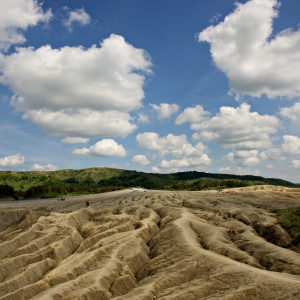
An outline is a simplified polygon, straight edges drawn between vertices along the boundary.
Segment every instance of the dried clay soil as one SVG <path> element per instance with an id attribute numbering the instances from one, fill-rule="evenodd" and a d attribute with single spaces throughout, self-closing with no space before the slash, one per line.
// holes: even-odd
<path id="1" fill-rule="evenodd" d="M 300 299 L 300 252 L 291 245 L 291 238 L 278 224 L 273 212 L 277 209 L 300 206 L 300 189 L 293 189 L 269 186 L 228 189 L 222 191 L 178 192 L 127 190 L 104 194 L 68 199 L 64 201 L 16 202 L 0 205 L 0 300 L 43 299 L 112 299 L 116 300 L 127 299 L 133 300 L 160 299 L 220 299 L 224 300 L 261 299 Z M 90 200 L 90 207 L 85 207 L 85 200 Z"/>

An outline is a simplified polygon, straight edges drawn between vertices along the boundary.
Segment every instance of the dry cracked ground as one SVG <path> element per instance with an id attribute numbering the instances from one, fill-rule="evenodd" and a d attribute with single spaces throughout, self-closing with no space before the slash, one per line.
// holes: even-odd
<path id="1" fill-rule="evenodd" d="M 0 300 L 39 299 L 112 299 L 116 300 L 171 299 L 229 299 L 300 299 L 300 254 L 291 244 L 291 238 L 277 223 L 273 213 L 275 209 L 300 206 L 300 189 L 293 189 L 269 186 L 254 187 L 225 190 L 219 193 L 215 191 L 187 192 L 123 191 L 112 193 L 68 199 L 62 202 L 58 201 L 22 202 L 0 205 Z M 85 208 L 86 199 L 90 200 L 90 207 Z"/>

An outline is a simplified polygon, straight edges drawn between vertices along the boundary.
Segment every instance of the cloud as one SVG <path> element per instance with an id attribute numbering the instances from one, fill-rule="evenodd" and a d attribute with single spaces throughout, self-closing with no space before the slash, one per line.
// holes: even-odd
<path id="1" fill-rule="evenodd" d="M 90 18 L 89 14 L 86 13 L 83 7 L 80 9 L 76 9 L 72 11 L 68 12 L 68 19 L 64 20 L 63 23 L 64 26 L 68 27 L 71 32 L 72 30 L 72 26 L 75 24 L 82 26 L 89 24 L 91 19 Z"/>
<path id="2" fill-rule="evenodd" d="M 168 172 L 176 172 L 180 169 L 184 168 L 197 167 L 201 167 L 206 166 L 211 164 L 211 159 L 205 153 L 209 152 L 208 147 L 204 145 L 200 142 L 194 146 L 189 143 L 185 135 L 176 136 L 172 134 L 169 134 L 165 137 L 159 137 L 158 133 L 151 132 L 148 132 L 137 135 L 136 139 L 140 148 L 145 148 L 159 151 L 158 156 L 162 158 L 166 155 L 172 155 L 180 159 L 166 160 L 162 160 L 159 165 L 152 168 L 153 172 L 161 173 L 163 171 L 160 169 L 168 169 Z"/>
<path id="3" fill-rule="evenodd" d="M 210 23 L 214 23 L 218 22 L 218 21 L 221 16 L 222 15 L 218 13 L 214 15 L 209 21 Z"/>
<path id="4" fill-rule="evenodd" d="M 234 162 L 238 164 L 238 166 L 243 167 L 249 167 L 259 163 L 258 152 L 257 150 L 252 150 L 250 151 L 244 150 L 240 151 L 237 151 L 231 152 L 224 157 L 223 158 L 225 161 L 230 163 Z"/>
<path id="5" fill-rule="evenodd" d="M 83 143 L 85 144 L 89 142 L 89 139 L 88 138 L 72 137 L 67 137 L 61 140 L 62 145 L 63 144 L 74 144 Z"/>
<path id="6" fill-rule="evenodd" d="M 231 172 L 231 167 L 223 167 L 218 170 L 218 171 L 222 173 L 223 172 Z"/>
<path id="7" fill-rule="evenodd" d="M 297 160 L 295 159 L 291 161 L 290 164 L 290 168 L 293 169 L 297 170 L 300 169 L 300 160 Z"/>
<path id="8" fill-rule="evenodd" d="M 180 146 L 179 144 L 177 149 L 169 150 L 160 150 L 158 154 L 159 157 L 162 158 L 167 155 L 172 155 L 178 158 L 187 157 L 199 157 L 203 154 L 205 153 L 209 153 L 209 150 L 207 146 L 200 142 L 197 145 L 193 146 L 193 145 L 189 143 L 185 143 L 181 145 Z M 155 156 L 154 160 L 157 157 Z"/>
<path id="9" fill-rule="evenodd" d="M 286 135 L 282 137 L 284 141 L 280 147 L 276 148 L 271 148 L 267 150 L 260 153 L 260 155 L 263 159 L 274 160 L 282 160 L 286 159 L 286 156 L 296 156 L 300 155 L 300 139 L 298 136 Z"/>
<path id="10" fill-rule="evenodd" d="M 268 169 L 274 169 L 276 167 L 274 165 L 270 164 L 269 164 L 265 167 Z"/>
<path id="11" fill-rule="evenodd" d="M 84 148 L 74 150 L 72 153 L 74 155 L 81 155 L 91 157 L 124 157 L 126 156 L 126 152 L 123 146 L 118 144 L 118 143 L 111 139 L 104 139 L 100 141 L 99 141 L 94 145 L 89 148 L 84 147 Z"/>
<path id="12" fill-rule="evenodd" d="M 293 124 L 296 125 L 300 125 L 300 103 L 295 103 L 295 105 L 291 107 L 283 108 L 280 109 L 280 113 L 281 115 L 290 119 L 291 119 Z"/>
<path id="13" fill-rule="evenodd" d="M 148 123 L 149 123 L 149 119 L 147 115 L 140 113 L 138 116 L 138 122 L 143 124 Z"/>
<path id="14" fill-rule="evenodd" d="M 20 44 L 25 42 L 26 40 L 23 35 L 21 30 L 25 30 L 29 27 L 35 26 L 40 22 L 48 22 L 52 16 L 51 9 L 44 13 L 40 3 L 35 0 L 1 0 L 0 21 L 0 50 L 7 51 L 12 44 Z"/>
<path id="15" fill-rule="evenodd" d="M 225 17 L 224 21 L 214 26 L 210 26 L 198 34 L 198 40 L 210 43 L 210 51 L 214 62 L 217 67 L 227 75 L 231 91 L 240 94 L 247 94 L 255 97 L 259 97 L 265 93 L 270 99 L 279 96 L 292 98 L 300 95 L 300 74 L 299 70 L 300 62 L 300 30 L 294 31 L 289 28 L 280 32 L 280 33 L 273 37 L 273 19 L 277 17 L 278 13 L 276 9 L 279 5 L 279 2 L 275 0 L 251 0 L 243 4 L 237 2 L 235 11 Z"/>
<path id="16" fill-rule="evenodd" d="M 149 105 L 155 110 L 156 110 L 158 115 L 157 116 L 159 120 L 170 118 L 172 114 L 176 113 L 179 110 L 179 106 L 176 104 L 161 103 L 160 105 L 152 104 Z"/>
<path id="17" fill-rule="evenodd" d="M 260 175 L 260 171 L 258 170 L 254 170 L 249 167 L 245 167 L 237 166 L 235 168 L 231 168 L 229 167 L 225 168 L 221 168 L 219 171 L 221 170 L 224 174 L 224 171 L 229 174 L 242 175 L 253 175 L 258 176 Z"/>
<path id="18" fill-rule="evenodd" d="M 169 153 L 176 157 L 191 157 L 189 158 L 195 157 L 199 157 L 203 155 L 204 153 L 208 153 L 209 151 L 208 147 L 204 145 L 200 142 L 194 147 L 193 145 L 189 144 L 184 144 L 179 148 L 178 149 L 169 151 Z"/>
<path id="19" fill-rule="evenodd" d="M 54 135 L 61 135 L 79 137 L 85 137 L 87 138 L 99 136 L 126 136 L 138 127 L 128 121 L 132 119 L 129 113 L 116 111 L 100 112 L 87 109 L 68 109 L 56 112 L 48 110 L 27 111 L 22 118 L 27 119 L 31 119 L 38 127 L 42 129 L 45 134 Z"/>
<path id="20" fill-rule="evenodd" d="M 32 165 L 30 169 L 32 171 L 47 171 L 58 170 L 58 166 L 52 165 L 53 164 L 48 164 L 43 166 L 36 163 Z"/>
<path id="21" fill-rule="evenodd" d="M 145 166 L 151 163 L 147 158 L 145 155 L 137 155 L 133 157 L 132 160 L 133 164 L 137 166 Z"/>
<path id="22" fill-rule="evenodd" d="M 161 173 L 161 171 L 157 166 L 153 166 L 152 168 L 152 172 L 155 173 Z"/>
<path id="23" fill-rule="evenodd" d="M 155 150 L 175 150 L 179 149 L 182 145 L 183 144 L 187 144 L 188 142 L 186 137 L 187 136 L 183 134 L 178 136 L 171 134 L 169 134 L 165 137 L 159 137 L 158 133 L 152 132 L 144 132 L 146 133 L 137 134 L 136 139 L 140 148 L 145 148 Z"/>
<path id="24" fill-rule="evenodd" d="M 52 49 L 49 45 L 41 47 L 35 50 L 31 47 L 27 48 L 18 48 L 17 52 L 3 58 L 0 62 L 1 77 L 0 82 L 10 87 L 14 94 L 11 100 L 11 104 L 21 111 L 25 111 L 24 118 L 31 120 L 47 134 L 74 137 L 119 136 L 126 136 L 137 128 L 131 122 L 132 118 L 128 112 L 141 107 L 144 96 L 143 87 L 145 75 L 151 73 L 151 61 L 147 53 L 142 49 L 138 49 L 127 43 L 122 36 L 113 34 L 108 38 L 102 41 L 101 47 L 93 46 L 86 49 L 82 47 L 65 47 L 58 49 Z"/>
<path id="25" fill-rule="evenodd" d="M 256 112 L 250 112 L 250 105 L 244 103 L 239 107 L 235 108 L 231 107 L 221 107 L 220 112 L 216 114 L 216 116 L 209 119 L 205 119 L 200 123 L 195 123 L 191 125 L 191 129 L 200 131 L 200 134 L 193 135 L 193 139 L 200 140 L 213 140 L 218 144 L 226 148 L 230 147 L 236 150 L 252 150 L 270 147 L 272 143 L 269 135 L 276 132 L 281 123 L 277 117 L 268 115 L 260 115 Z"/>
<path id="26" fill-rule="evenodd" d="M 260 153 L 260 157 L 265 160 L 284 160 L 287 158 L 283 156 L 282 155 L 280 148 L 271 148 L 267 150 Z"/>
<path id="27" fill-rule="evenodd" d="M 25 161 L 25 157 L 20 155 L 21 154 L 18 154 L 14 155 L 1 158 L 0 159 L 0 166 L 3 167 L 14 167 L 22 165 Z"/>
<path id="28" fill-rule="evenodd" d="M 210 115 L 211 114 L 207 111 L 205 111 L 201 105 L 197 105 L 197 106 L 193 108 L 189 107 L 184 110 L 181 114 L 179 114 L 174 123 L 178 125 L 186 122 L 193 123 L 197 123 L 203 121 L 206 117 Z"/>
<path id="29" fill-rule="evenodd" d="M 182 168 L 199 167 L 206 166 L 210 165 L 212 161 L 211 160 L 206 154 L 204 154 L 199 157 L 185 158 L 184 158 L 176 160 L 169 160 L 171 161 L 163 160 L 161 161 L 158 166 L 160 168 L 166 169 L 175 168 Z"/>

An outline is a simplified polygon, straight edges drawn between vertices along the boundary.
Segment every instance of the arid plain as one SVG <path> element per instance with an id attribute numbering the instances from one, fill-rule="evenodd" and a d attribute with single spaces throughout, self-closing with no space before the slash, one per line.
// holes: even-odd
<path id="1" fill-rule="evenodd" d="M 111 193 L 71 198 L 61 201 L 53 200 L 34 202 L 15 201 L 10 204 L 0 204 L 0 300 L 33 299 L 112 299 L 116 300 L 127 299 L 137 300 L 156 299 L 220 299 L 224 300 L 259 299 L 300 299 L 300 252 L 291 245 L 291 239 L 278 223 L 273 212 L 277 209 L 300 206 L 300 189 L 295 189 L 271 186 L 258 186 L 253 187 L 230 189 L 221 191 L 177 192 L 126 190 Z M 85 207 L 85 200 L 90 200 L 90 207 Z"/>

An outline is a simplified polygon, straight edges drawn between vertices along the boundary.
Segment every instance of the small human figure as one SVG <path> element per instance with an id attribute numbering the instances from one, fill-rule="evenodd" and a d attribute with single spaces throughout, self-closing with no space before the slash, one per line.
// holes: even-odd
<path id="1" fill-rule="evenodd" d="M 89 207 L 89 201 L 86 201 L 86 207 Z"/>

